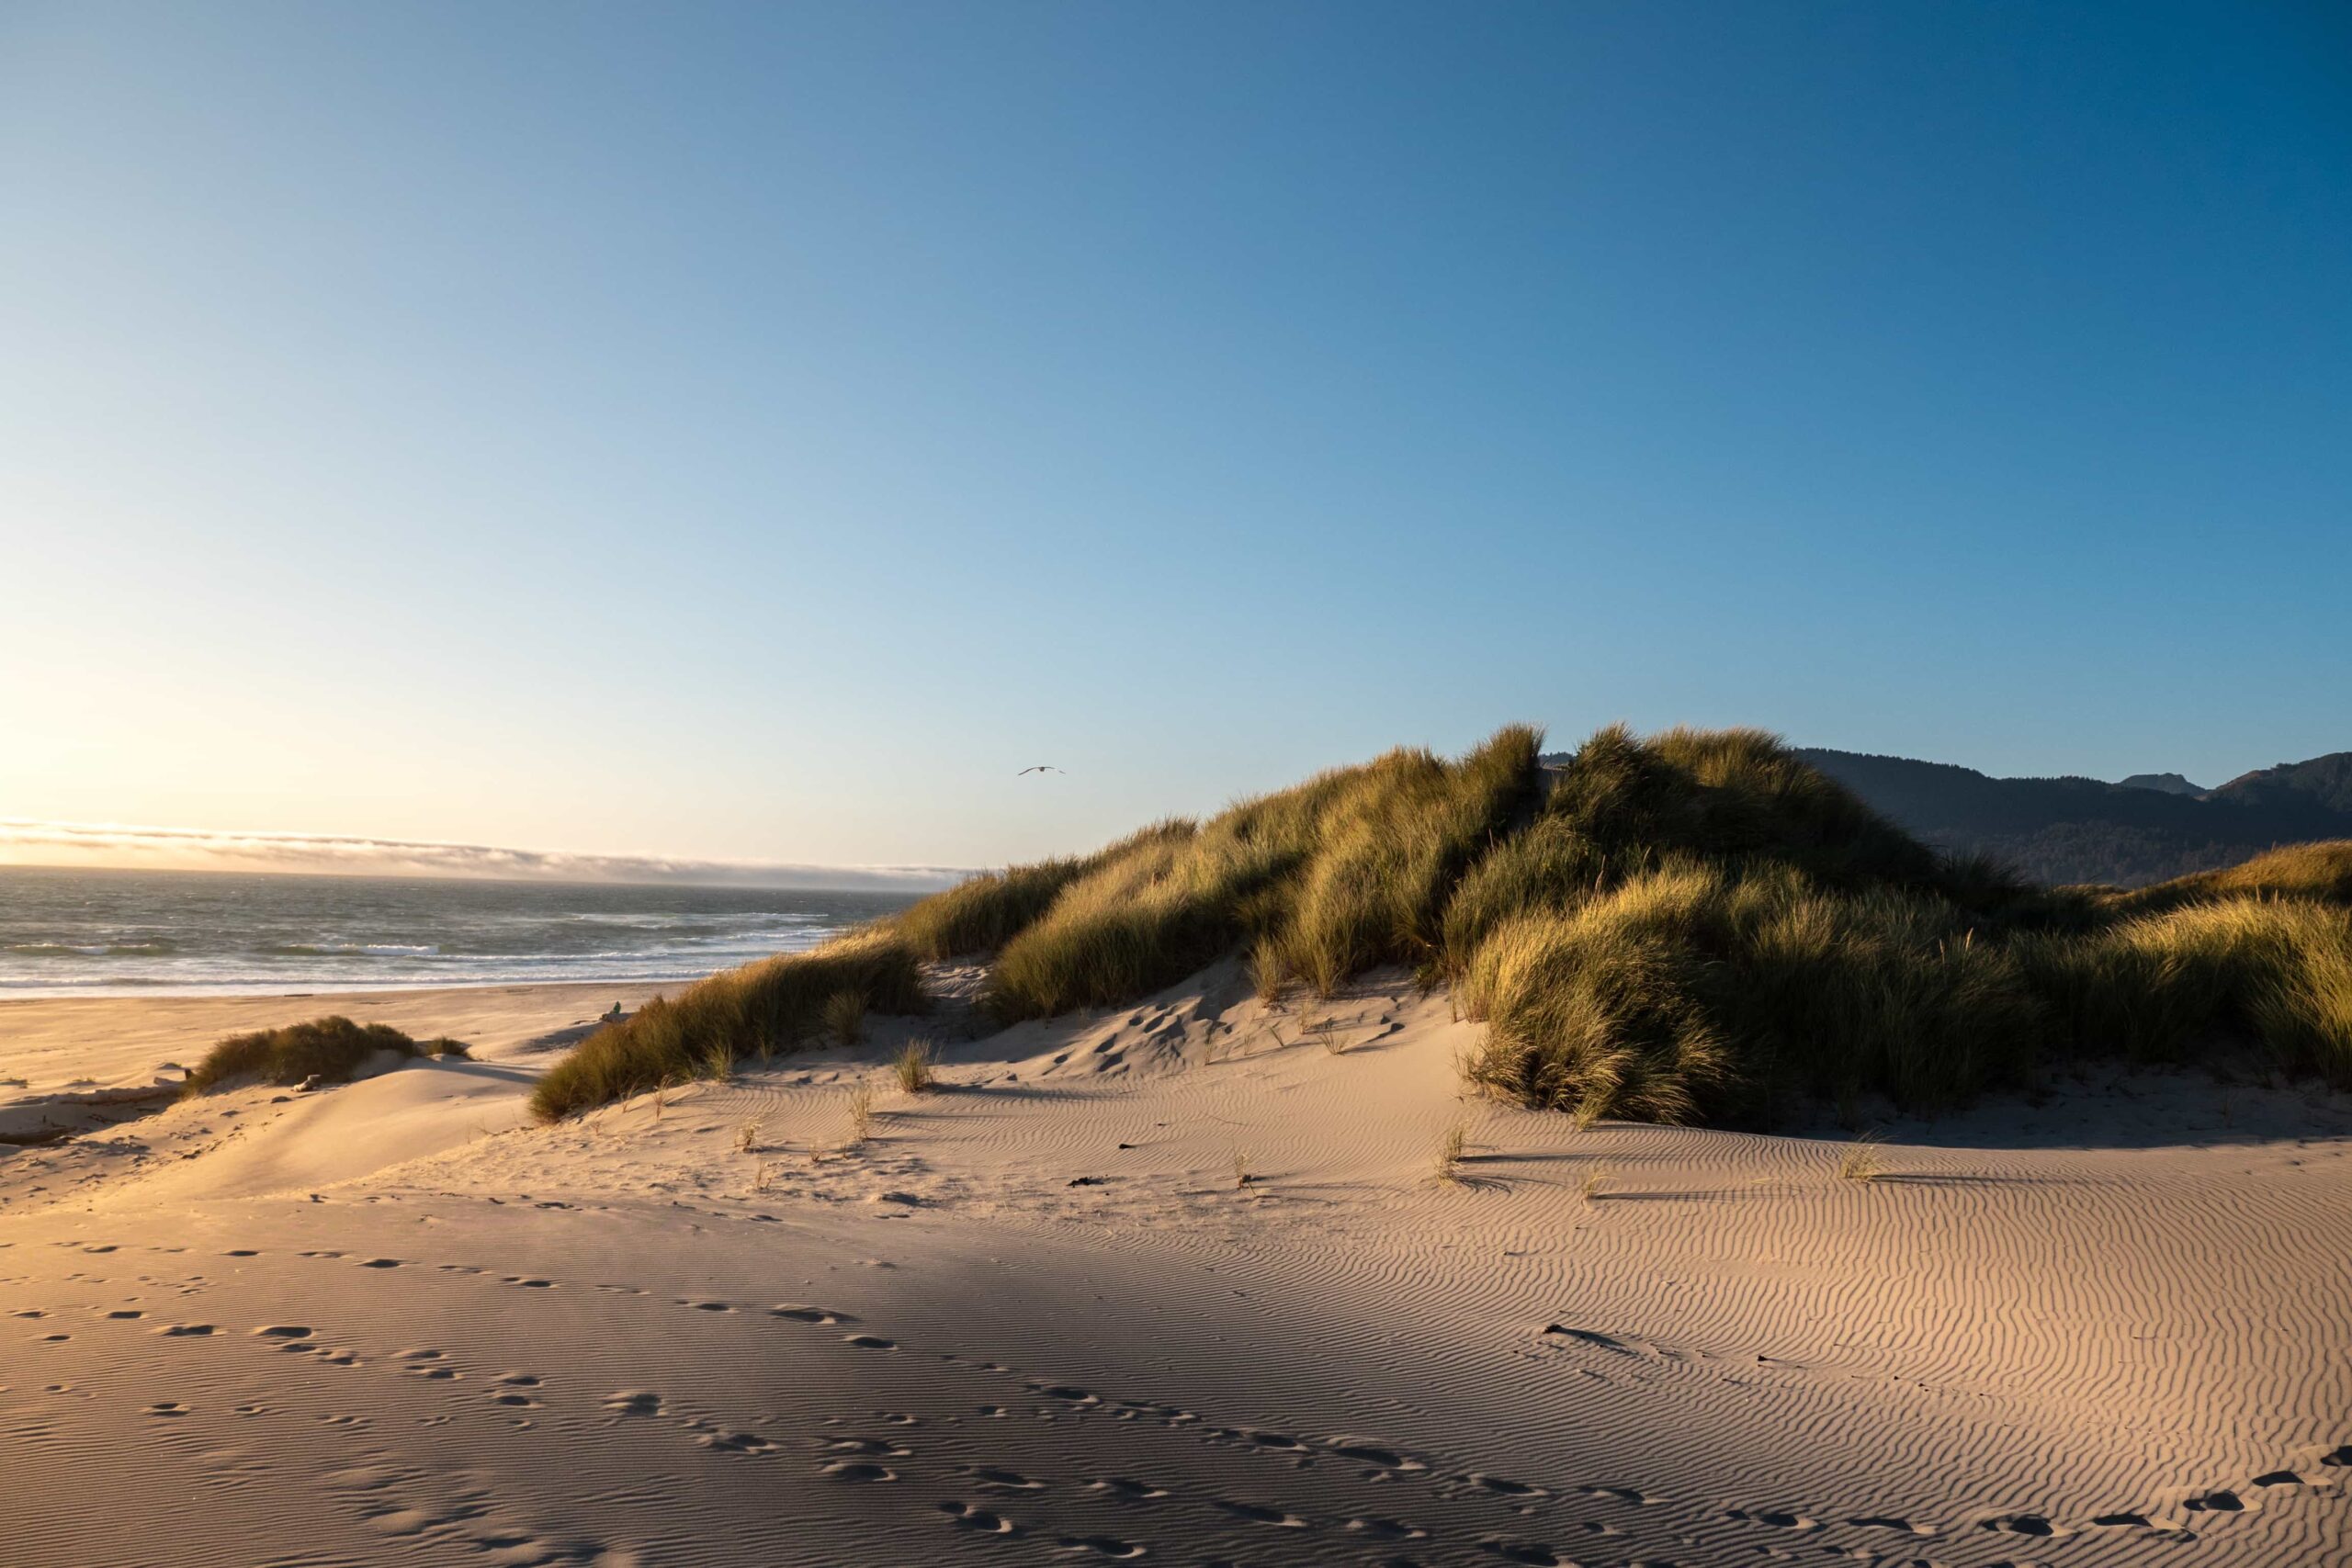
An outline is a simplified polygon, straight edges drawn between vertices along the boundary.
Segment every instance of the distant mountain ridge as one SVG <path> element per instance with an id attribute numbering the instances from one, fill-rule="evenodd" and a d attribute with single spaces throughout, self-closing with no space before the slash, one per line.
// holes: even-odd
<path id="1" fill-rule="evenodd" d="M 2285 763 L 2245 774 L 2210 793 L 2212 798 L 2256 806 L 2312 803 L 2340 812 L 2352 812 L 2352 750 L 2324 755 L 2301 762 Z"/>
<path id="2" fill-rule="evenodd" d="M 2192 783 L 2177 773 L 2132 774 L 2118 782 L 2121 787 L 2144 789 L 2177 795 L 2201 796 L 2209 792 L 2204 787 Z"/>
<path id="3" fill-rule="evenodd" d="M 1961 766 L 1820 749 L 1799 749 L 1798 755 L 1854 790 L 1877 809 L 1925 840 L 1951 852 L 1989 854 L 2043 884 L 2105 883 L 2129 886 L 2235 864 L 2278 844 L 2352 837 L 2352 751 L 2249 773 L 2211 792 L 2189 794 L 2141 783 L 2112 784 L 2084 778 L 1997 778 Z"/>
<path id="4" fill-rule="evenodd" d="M 2080 777 L 1999 778 L 1959 765 L 1818 748 L 1796 748 L 1795 754 L 1853 790 L 1871 807 L 1925 841 L 1953 854 L 1985 854 L 2045 885 L 2096 883 L 2132 886 L 2235 865 L 2280 844 L 2352 838 L 2352 750 L 2251 772 L 2207 792 L 2177 773 L 2138 774 L 2117 784 Z M 1543 758 L 1548 763 L 1566 762 L 1568 753 Z"/>

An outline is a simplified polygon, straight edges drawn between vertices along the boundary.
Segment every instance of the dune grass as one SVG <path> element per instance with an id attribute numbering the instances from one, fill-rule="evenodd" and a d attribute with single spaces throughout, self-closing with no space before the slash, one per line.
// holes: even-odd
<path id="1" fill-rule="evenodd" d="M 1760 734 L 1672 732 L 1643 742 L 1614 728 L 1597 734 L 1563 771 L 1541 818 L 1465 875 L 1446 914 L 1446 967 L 1465 1016 L 1488 1023 L 1487 1042 L 1465 1066 L 1474 1082 L 1524 1103 L 1596 1118 L 1769 1124 L 1804 1101 L 1880 1094 L 1905 1111 L 1936 1111 L 1992 1089 L 2020 1087 L 2052 1055 L 2111 1055 L 2173 1063 L 2232 1036 L 2264 1048 L 2285 1069 L 2352 1083 L 2352 928 L 2342 907 L 2275 892 L 2335 889 L 2336 846 L 2301 846 L 2249 866 L 2126 897 L 2038 892 L 1984 863 L 1940 861 Z M 2170 911 L 2132 919 L 2134 907 Z"/>
<path id="2" fill-rule="evenodd" d="M 2121 1055 L 2143 1062 L 2177 1064 L 2191 1059 L 2218 1037 L 2234 1036 L 2258 1043 L 2284 1072 L 2316 1075 L 2339 1087 L 2352 1087 L 2352 910 L 2310 898 L 2223 897 L 2202 892 L 2163 913 L 2137 916 L 2089 933 L 2043 937 L 2021 944 L 2027 965 L 2052 1004 L 2061 1043 L 2077 1053 Z"/>
<path id="3" fill-rule="evenodd" d="M 650 1090 L 668 1081 L 722 1075 L 716 1064 L 759 1058 L 802 1047 L 854 1021 L 860 1032 L 866 1011 L 918 1015 L 929 1010 L 915 953 L 885 925 L 861 929 L 806 953 L 780 956 L 711 976 L 687 988 L 673 1000 L 657 998 L 629 1017 L 593 1033 L 541 1077 L 533 1093 L 533 1111 L 546 1121 Z"/>
<path id="4" fill-rule="evenodd" d="M 469 1055 L 465 1043 L 444 1037 L 419 1042 L 393 1027 L 379 1023 L 360 1024 L 336 1014 L 288 1026 L 227 1037 L 212 1047 L 188 1074 L 182 1092 L 193 1095 L 246 1082 L 288 1087 L 300 1085 L 314 1077 L 330 1083 L 346 1082 L 378 1053 L 389 1050 L 402 1057 Z"/>
<path id="5" fill-rule="evenodd" d="M 1464 1069 L 1486 1091 L 1578 1118 L 1767 1124 L 1817 1099 L 1850 1107 L 1873 1095 L 1905 1111 L 1935 1111 L 1992 1089 L 2028 1086 L 2048 1060 L 2084 1054 L 2180 1063 L 2215 1046 L 2265 1051 L 2280 1068 L 2352 1085 L 2352 843 L 2291 846 L 2234 868 L 2136 891 L 2033 888 L 1993 863 L 1940 857 L 1759 730 L 1670 730 L 1645 739 L 1615 725 L 1595 733 L 1559 768 L 1538 764 L 1539 732 L 1512 726 L 1455 761 L 1406 749 L 1237 805 L 1204 821 L 1170 818 L 1091 854 L 989 872 L 819 950 L 716 976 L 594 1035 L 541 1082 L 534 1104 L 548 1118 L 830 1036 L 846 1045 L 863 1037 L 865 1014 L 922 1011 L 922 962 L 986 957 L 983 1005 L 1001 1023 L 1133 1002 L 1234 955 L 1269 1002 L 1299 987 L 1325 998 L 1375 965 L 1407 964 L 1487 1032 Z"/>
<path id="6" fill-rule="evenodd" d="M 1271 995 L 1295 980 L 1322 994 L 1382 963 L 1432 964 L 1441 950 L 1442 908 L 1453 884 L 1518 812 L 1532 807 L 1538 786 L 1538 731 L 1513 726 L 1455 762 L 1417 750 L 1398 750 L 1361 767 L 1329 772 L 1290 790 L 1241 803 L 1204 824 L 1166 823 L 1065 886 L 1044 914 L 1002 947 L 990 977 L 989 1004 L 1001 1019 L 1012 1020 L 1135 1000 L 1247 945 L 1259 987 Z"/>
<path id="7" fill-rule="evenodd" d="M 933 1066 L 934 1049 L 928 1042 L 910 1041 L 892 1063 L 892 1068 L 901 1091 L 910 1094 L 927 1093 L 939 1086 Z"/>
<path id="8" fill-rule="evenodd" d="M 995 953 L 1039 919 L 1068 886 L 1166 840 L 1189 838 L 1194 828 L 1189 821 L 1170 818 L 1090 855 L 1062 858 L 980 874 L 910 907 L 889 922 L 892 930 L 921 958 L 933 962 Z"/>
<path id="9" fill-rule="evenodd" d="M 2147 887 L 2108 895 L 2104 902 L 2114 912 L 2132 915 L 2160 913 L 2197 904 L 2247 897 L 2290 897 L 2352 907 L 2352 840 L 2331 840 L 2283 846 L 2233 867 L 2186 875 Z"/>

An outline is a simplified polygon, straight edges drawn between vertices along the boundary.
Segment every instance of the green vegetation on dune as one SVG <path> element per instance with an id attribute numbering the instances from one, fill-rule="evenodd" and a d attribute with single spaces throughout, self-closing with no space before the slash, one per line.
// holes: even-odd
<path id="1" fill-rule="evenodd" d="M 865 1012 L 921 1012 L 923 960 L 986 959 L 986 1006 L 1003 1021 L 1132 1002 L 1233 954 L 1247 954 L 1262 994 L 1300 987 L 1324 995 L 1375 965 L 1406 964 L 1487 1028 L 1469 1075 L 1487 1090 L 1582 1117 L 1765 1123 L 1805 1100 L 1881 1094 L 1909 1111 L 1948 1107 L 1986 1089 L 2024 1084 L 2051 1060 L 2080 1054 L 2178 1062 L 2216 1045 L 2264 1048 L 2280 1067 L 2352 1085 L 2352 842 L 2296 846 L 2232 870 L 2135 891 L 2036 890 L 1988 863 L 1940 857 L 1770 736 L 1752 730 L 1600 731 L 1556 768 L 1539 763 L 1540 734 L 1514 726 L 1457 761 L 1407 749 L 1235 806 L 1207 821 L 1170 820 L 1094 853 L 984 874 L 823 948 L 715 976 L 593 1036 L 540 1083 L 537 1107 L 549 1118 L 831 1034 L 853 1040 Z"/>
<path id="2" fill-rule="evenodd" d="M 1330 771 L 1290 790 L 1241 803 L 1204 825 L 1170 824 L 1066 886 L 1046 912 L 1002 946 L 990 974 L 989 1006 L 1008 1021 L 1125 1002 L 1173 983 L 1234 951 L 1249 947 L 1262 988 L 1300 980 L 1321 994 L 1381 963 L 1434 964 L 1441 953 L 1443 903 L 1464 870 L 1533 802 L 1539 784 L 1536 731 L 1512 727 L 1456 762 L 1399 749 L 1361 767 Z"/>
<path id="3" fill-rule="evenodd" d="M 2106 895 L 2109 907 L 2119 912 L 2147 913 L 2245 897 L 2305 898 L 2340 905 L 2352 905 L 2352 840 L 2288 845 L 2273 850 L 2232 867 L 2190 874 L 2146 887 Z"/>
<path id="4" fill-rule="evenodd" d="M 800 1048 L 828 1031 L 848 1034 L 865 1012 L 918 1013 L 928 1010 L 918 961 L 908 944 L 885 925 L 864 928 L 807 953 L 778 956 L 711 976 L 690 987 L 674 1000 L 657 998 L 628 1018 L 596 1031 L 541 1077 L 533 1093 L 534 1111 L 550 1120 L 695 1077 L 725 1077 L 738 1060 Z"/>
<path id="5" fill-rule="evenodd" d="M 461 1043 L 446 1037 L 419 1042 L 393 1027 L 380 1023 L 358 1024 L 338 1014 L 288 1026 L 228 1037 L 213 1046 L 187 1077 L 183 1092 L 195 1095 L 242 1083 L 296 1087 L 315 1077 L 328 1083 L 346 1082 L 377 1053 L 390 1051 L 401 1056 L 466 1056 L 469 1049 Z"/>

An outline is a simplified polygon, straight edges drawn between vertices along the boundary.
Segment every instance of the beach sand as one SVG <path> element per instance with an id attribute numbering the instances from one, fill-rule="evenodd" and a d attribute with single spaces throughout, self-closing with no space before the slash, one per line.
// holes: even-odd
<path id="1" fill-rule="evenodd" d="M 1600 1124 L 1464 1099 L 1454 1062 L 1479 1032 L 1390 976 L 1326 1003 L 1267 1010 L 1227 966 L 1141 1006 L 986 1034 L 944 1015 L 941 1091 L 904 1095 L 879 1066 L 915 1026 L 538 1128 L 524 1113 L 528 1077 L 618 992 L 559 987 L 352 998 L 0 1004 L 0 1070 L 51 1093 L 74 1077 L 136 1085 L 225 1032 L 336 1011 L 478 1041 L 480 1060 L 423 1063 L 311 1095 L 241 1089 L 40 1147 L 0 1151 L 0 1560 L 12 1565 L 343 1563 L 1544 1563 L 2328 1564 L 2352 1562 L 2352 1109 L 2340 1095 L 2199 1077 L 2105 1073 L 1888 1134 L 1865 1181 L 1840 1177 L 1844 1140 Z M 874 1136 L 846 1147 L 857 1085 L 874 1086 Z M 1447 1181 L 1438 1156 L 1457 1126 L 1466 1156 Z"/>

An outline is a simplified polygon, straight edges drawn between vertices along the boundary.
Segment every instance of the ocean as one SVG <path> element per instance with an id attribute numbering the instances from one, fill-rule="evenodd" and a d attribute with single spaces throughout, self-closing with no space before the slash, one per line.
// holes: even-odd
<path id="1" fill-rule="evenodd" d="M 773 953 L 806 949 L 849 926 L 897 910 L 920 895 L 864 892 L 771 891 L 744 888 L 0 867 L 0 997 L 264 993 L 548 981 L 660 982 L 686 980 Z"/>

